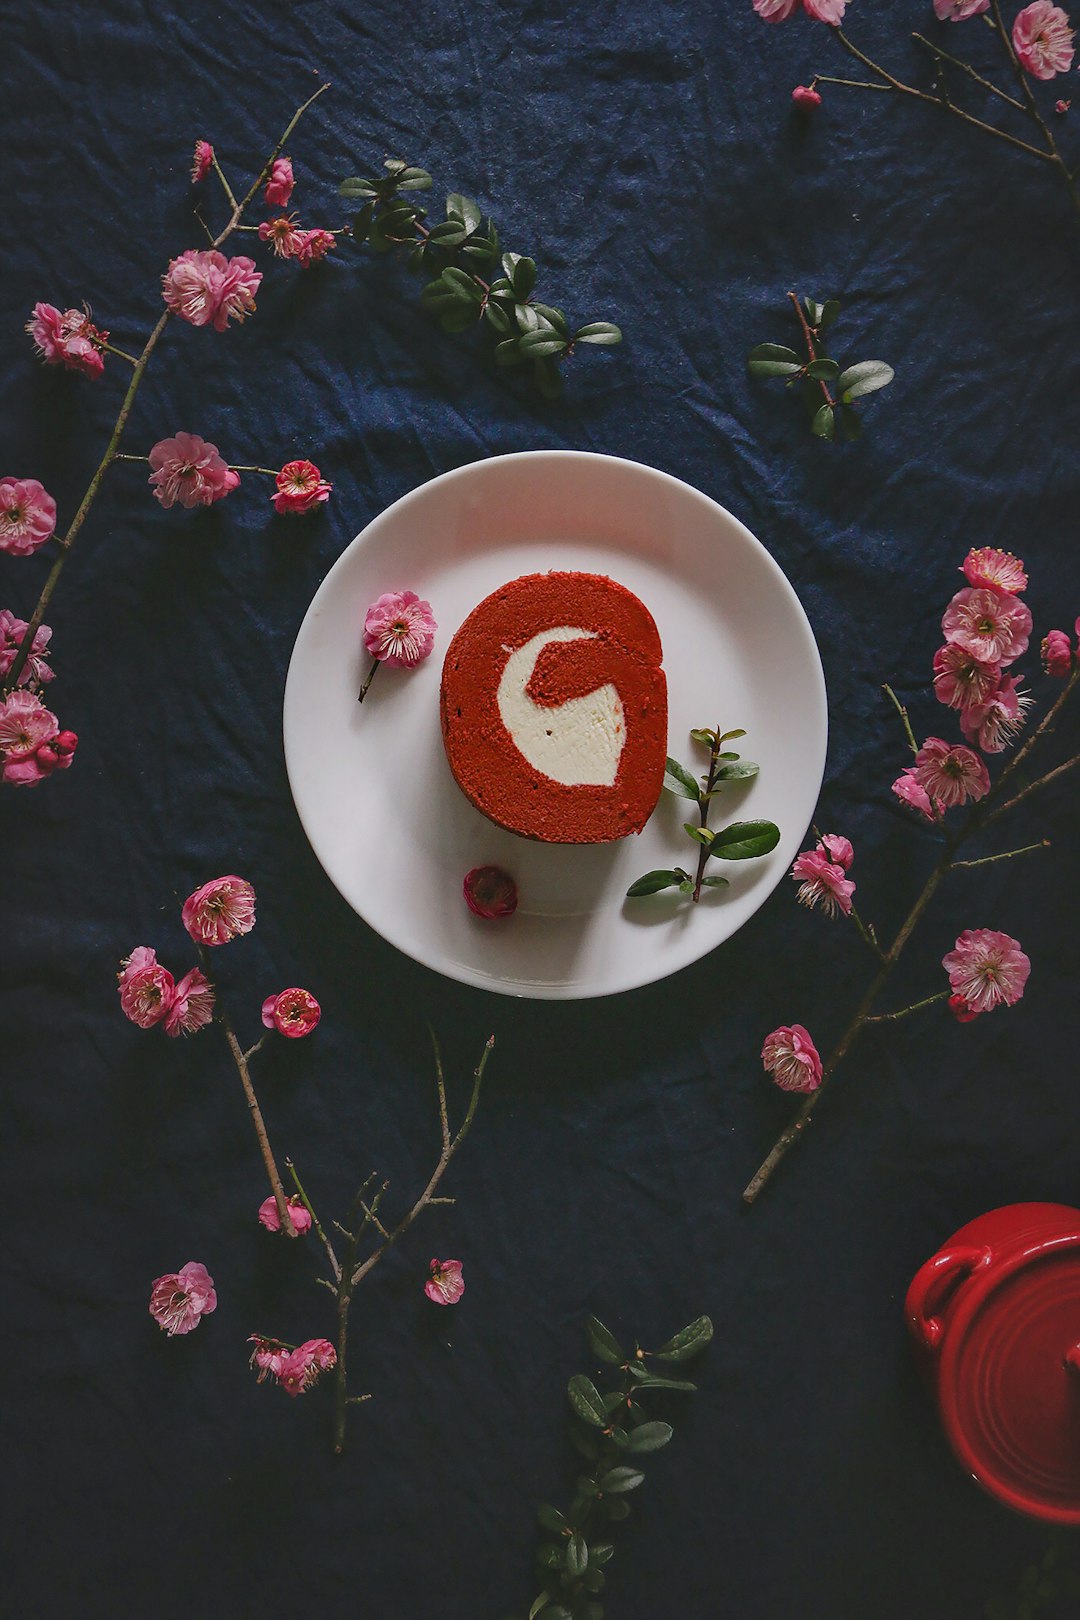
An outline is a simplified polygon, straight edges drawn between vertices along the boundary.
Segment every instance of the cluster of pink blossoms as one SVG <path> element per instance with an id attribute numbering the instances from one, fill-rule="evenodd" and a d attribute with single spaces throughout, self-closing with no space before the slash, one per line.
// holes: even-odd
<path id="1" fill-rule="evenodd" d="M 270 243 L 276 256 L 295 260 L 301 267 L 305 268 L 322 260 L 330 250 L 336 246 L 336 239 L 333 233 L 323 228 L 303 229 L 297 224 L 295 215 L 282 215 L 270 221 L 264 222 L 258 227 L 259 239 Z"/>
<path id="2" fill-rule="evenodd" d="M 57 716 L 46 707 L 39 696 L 24 686 L 19 685 L 0 702 L 0 782 L 15 786 L 35 786 L 54 771 L 70 767 L 78 742 L 76 732 L 60 728 Z"/>
<path id="3" fill-rule="evenodd" d="M 851 914 L 855 883 L 846 876 L 854 857 L 853 846 L 847 838 L 835 833 L 821 836 L 814 850 L 801 852 L 793 864 L 790 875 L 800 884 L 797 900 L 811 909 L 820 904 L 825 914 L 831 917 Z"/>
<path id="4" fill-rule="evenodd" d="M 31 555 L 51 538 L 56 529 L 56 503 L 38 480 L 7 476 L 0 479 L 0 550 L 19 556 Z"/>
<path id="5" fill-rule="evenodd" d="M 1030 961 L 1017 940 L 1003 933 L 987 929 L 964 930 L 957 940 L 953 950 L 943 958 L 942 964 L 949 978 L 952 994 L 949 999 L 949 1007 L 960 1022 L 966 1023 L 998 1006 L 1012 1006 L 1022 997 L 1030 971 Z"/>
<path id="6" fill-rule="evenodd" d="M 310 1340 L 294 1348 L 283 1341 L 253 1334 L 248 1341 L 255 1346 L 250 1359 L 250 1365 L 257 1370 L 257 1383 L 271 1379 L 292 1398 L 305 1393 L 317 1383 L 321 1374 L 333 1368 L 338 1360 L 332 1343 L 323 1338 Z"/>
<path id="7" fill-rule="evenodd" d="M 1080 617 L 1073 626 L 1076 639 L 1075 656 L 1073 646 L 1067 633 L 1056 629 L 1049 632 L 1041 644 L 1041 655 L 1044 671 L 1050 676 L 1056 678 L 1065 678 L 1069 676 L 1075 663 L 1080 664 Z"/>
<path id="8" fill-rule="evenodd" d="M 223 332 L 231 319 L 241 322 L 256 309 L 255 296 L 263 278 L 251 259 L 241 255 L 230 259 L 215 249 L 198 250 L 190 249 L 170 261 L 168 269 L 163 278 L 163 299 L 169 310 L 197 328 L 212 325 L 215 331 Z"/>
<path id="9" fill-rule="evenodd" d="M 1020 677 L 1006 672 L 1027 649 L 1032 626 L 1031 610 L 1019 599 L 1028 582 L 1022 562 L 1010 554 L 989 547 L 970 551 L 961 568 L 969 584 L 954 595 L 941 621 L 946 643 L 933 655 L 934 691 L 940 702 L 958 713 L 961 729 L 972 747 L 951 744 L 938 737 L 929 737 L 892 787 L 894 794 L 928 820 L 938 821 L 946 810 L 983 797 L 990 789 L 987 767 L 974 748 L 985 754 L 999 753 L 1012 743 L 1024 724 L 1031 700 L 1019 685 Z"/>
<path id="10" fill-rule="evenodd" d="M 199 1262 L 188 1262 L 178 1273 L 162 1275 L 153 1282 L 149 1308 L 150 1313 L 168 1336 L 186 1335 L 197 1326 L 203 1315 L 210 1314 L 216 1309 L 217 1297 L 213 1281 L 205 1267 Z"/>
<path id="11" fill-rule="evenodd" d="M 166 1035 L 172 1037 L 194 1033 L 212 1020 L 214 1003 L 214 990 L 198 967 L 191 969 L 177 985 L 171 972 L 158 963 L 154 948 L 139 946 L 122 962 L 118 978 L 121 1007 L 124 1015 L 141 1028 L 149 1029 L 161 1024 Z"/>
<path id="12" fill-rule="evenodd" d="M 25 328 L 32 338 L 39 354 L 46 364 L 63 366 L 95 378 L 102 374 L 104 367 L 103 351 L 110 333 L 94 325 L 88 309 L 80 310 L 70 308 L 62 312 L 50 304 L 38 301 Z"/>
<path id="13" fill-rule="evenodd" d="M 29 654 L 17 679 L 17 685 L 46 684 L 54 678 L 55 673 L 48 663 L 48 646 L 52 633 L 49 626 L 41 624 L 35 633 Z M 0 611 L 0 680 L 5 680 L 13 666 L 29 627 L 28 623 L 18 618 L 7 608 Z"/>

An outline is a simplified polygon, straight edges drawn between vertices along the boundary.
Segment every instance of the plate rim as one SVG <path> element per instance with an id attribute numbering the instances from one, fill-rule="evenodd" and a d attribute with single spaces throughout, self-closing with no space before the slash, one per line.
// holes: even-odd
<path id="1" fill-rule="evenodd" d="M 528 985 L 519 979 L 498 980 L 456 960 L 433 961 L 391 938 L 341 890 L 320 855 L 298 797 L 289 750 L 289 700 L 302 642 L 318 602 L 331 590 L 334 577 L 377 528 L 433 487 L 469 478 L 493 463 L 531 463 L 542 460 L 604 463 L 630 468 L 691 495 L 731 523 L 761 556 L 779 588 L 789 598 L 809 646 L 816 675 L 814 695 L 822 729 L 821 760 L 807 827 L 811 824 L 825 774 L 829 741 L 828 695 L 822 658 L 811 623 L 795 588 L 771 552 L 745 524 L 717 500 L 676 475 L 632 458 L 590 450 L 543 448 L 483 456 L 425 480 L 392 501 L 368 521 L 336 557 L 308 603 L 293 642 L 282 697 L 282 747 L 291 798 L 304 835 L 325 876 L 348 907 L 371 932 L 402 955 L 444 978 L 495 994 L 530 1000 L 557 1001 L 597 1000 L 628 993 L 658 983 L 703 960 L 727 943 L 761 910 L 787 873 L 780 867 L 750 915 L 730 934 L 687 961 L 677 961 L 655 972 L 656 961 L 643 973 L 622 977 L 619 982 L 597 988 L 584 982 Z"/>

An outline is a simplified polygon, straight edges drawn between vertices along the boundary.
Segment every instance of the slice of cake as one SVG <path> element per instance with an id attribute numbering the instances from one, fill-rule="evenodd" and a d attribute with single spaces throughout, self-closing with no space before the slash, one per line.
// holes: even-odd
<path id="1" fill-rule="evenodd" d="M 448 761 L 460 788 L 481 812 L 498 825 L 529 839 L 561 843 L 609 842 L 641 830 L 654 809 L 662 787 L 667 749 L 667 695 L 660 639 L 651 614 L 634 594 L 606 576 L 569 572 L 524 575 L 493 592 L 472 611 L 453 638 L 444 661 L 441 691 L 442 730 Z"/>

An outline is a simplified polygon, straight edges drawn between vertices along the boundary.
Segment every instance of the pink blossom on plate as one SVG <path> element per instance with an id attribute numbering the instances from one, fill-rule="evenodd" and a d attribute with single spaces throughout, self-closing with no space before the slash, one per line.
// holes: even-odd
<path id="1" fill-rule="evenodd" d="M 424 1286 L 424 1292 L 428 1299 L 437 1304 L 445 1306 L 456 1304 L 463 1295 L 465 1288 L 462 1272 L 463 1264 L 460 1260 L 439 1260 L 433 1257 L 430 1262 L 429 1276 Z"/>
<path id="2" fill-rule="evenodd" d="M 1043 82 L 1070 70 L 1074 55 L 1073 36 L 1067 13 L 1049 0 L 1035 0 L 1019 12 L 1013 23 L 1012 42 L 1017 58 L 1028 73 Z"/>
<path id="3" fill-rule="evenodd" d="M 153 446 L 148 457 L 152 470 L 149 481 L 155 496 L 163 507 L 169 508 L 178 503 L 186 509 L 210 505 L 226 496 L 240 484 L 239 475 L 232 470 L 220 455 L 216 446 L 196 435 L 180 432 L 172 438 L 160 441 Z"/>
<path id="4" fill-rule="evenodd" d="M 292 1195 L 285 1199 L 289 1212 L 289 1217 L 296 1235 L 304 1235 L 312 1226 L 312 1216 L 298 1195 Z M 268 1231 L 281 1232 L 282 1226 L 275 1198 L 271 1194 L 259 1207 L 258 1220 Z"/>
<path id="5" fill-rule="evenodd" d="M 364 623 L 363 638 L 366 649 L 374 658 L 390 667 L 414 667 L 429 655 L 433 647 L 436 625 L 429 602 L 420 599 L 413 591 L 383 593 L 367 610 Z"/>
<path id="6" fill-rule="evenodd" d="M 0 478 L 0 550 L 16 555 L 30 555 L 50 539 L 56 529 L 56 503 L 37 479 Z"/>
<path id="7" fill-rule="evenodd" d="M 176 986 L 169 1003 L 164 1022 L 164 1031 L 167 1036 L 174 1037 L 194 1033 L 212 1021 L 214 1005 L 214 989 L 199 968 L 192 968 Z"/>
<path id="8" fill-rule="evenodd" d="M 891 790 L 902 803 L 915 810 L 927 821 L 934 822 L 940 819 L 942 813 L 916 777 L 914 765 L 905 768 L 901 775 L 891 784 Z"/>
<path id="9" fill-rule="evenodd" d="M 826 915 L 834 917 L 838 914 L 850 915 L 855 883 L 845 877 L 845 867 L 831 862 L 821 848 L 803 852 L 794 861 L 790 875 L 799 883 L 798 902 L 812 909 L 819 904 Z"/>
<path id="10" fill-rule="evenodd" d="M 304 988 L 292 987 L 268 997 L 262 1005 L 262 1022 L 266 1026 L 289 1038 L 301 1038 L 310 1034 L 317 1026 L 321 1017 L 320 1005 L 314 996 Z"/>
<path id="11" fill-rule="evenodd" d="M 44 685 L 52 680 L 55 673 L 47 662 L 48 646 L 52 633 L 49 626 L 41 624 L 35 633 L 29 654 L 18 678 L 18 686 L 34 681 Z M 14 664 L 29 626 L 6 608 L 0 611 L 0 680 L 6 679 Z"/>
<path id="12" fill-rule="evenodd" d="M 209 171 L 214 159 L 214 150 L 212 145 L 204 139 L 200 139 L 195 142 L 191 174 L 191 180 L 193 184 L 201 182 Z"/>
<path id="13" fill-rule="evenodd" d="M 304 233 L 297 227 L 295 215 L 282 215 L 274 219 L 261 223 L 258 228 L 259 239 L 270 243 L 276 256 L 284 258 L 296 257 L 303 245 Z"/>
<path id="14" fill-rule="evenodd" d="M 967 1008 L 977 1014 L 988 1012 L 1000 1005 L 1013 1005 L 1022 997 L 1030 971 L 1030 961 L 1017 940 L 1003 933 L 987 929 L 964 930 L 956 941 L 954 949 L 943 958 L 942 964 L 948 975 L 952 992 L 962 998 Z"/>
<path id="15" fill-rule="evenodd" d="M 294 460 L 284 465 L 276 476 L 276 492 L 272 499 L 275 510 L 280 514 L 304 515 L 328 501 L 333 485 L 322 477 L 318 467 L 308 460 Z"/>
<path id="16" fill-rule="evenodd" d="M 182 908 L 182 924 L 196 944 L 215 946 L 226 944 L 236 937 L 250 932 L 255 923 L 255 893 L 250 883 L 234 874 L 206 882 L 188 897 Z"/>
<path id="17" fill-rule="evenodd" d="M 336 238 L 333 233 L 322 228 L 300 231 L 300 244 L 295 255 L 298 263 L 305 268 L 324 259 L 327 253 L 336 247 Z"/>
<path id="18" fill-rule="evenodd" d="M 989 9 L 990 0 L 933 0 L 935 16 L 942 21 L 958 22 L 983 13 Z"/>
<path id="19" fill-rule="evenodd" d="M 212 1278 L 201 1263 L 189 1262 L 176 1274 L 167 1274 L 156 1279 L 152 1287 L 149 1310 L 160 1327 L 170 1336 L 187 1334 L 197 1326 L 202 1316 L 215 1311 L 217 1298 Z"/>
<path id="20" fill-rule="evenodd" d="M 68 309 L 62 312 L 52 305 L 39 302 L 34 307 L 25 329 L 31 335 L 39 354 L 46 364 L 59 364 L 95 378 L 101 375 L 104 369 L 103 348 L 110 334 L 92 323 L 89 310 Z"/>
<path id="21" fill-rule="evenodd" d="M 175 987 L 172 974 L 158 963 L 154 949 L 149 947 L 137 947 L 122 962 L 118 980 L 122 1012 L 142 1029 L 148 1029 L 163 1021 L 171 1004 Z"/>
<path id="22" fill-rule="evenodd" d="M 984 797 L 989 790 L 990 782 L 985 764 L 971 749 L 959 744 L 953 746 L 941 738 L 927 738 L 917 753 L 913 770 L 915 780 L 937 806 L 947 809 Z"/>
<path id="23" fill-rule="evenodd" d="M 1001 676 L 1001 664 L 984 662 L 958 643 L 947 643 L 934 654 L 933 665 L 935 694 L 939 701 L 951 708 L 959 710 L 987 702 L 999 684 Z"/>
<path id="24" fill-rule="evenodd" d="M 960 716 L 961 729 L 968 740 L 985 753 L 999 753 L 1013 742 L 1025 724 L 1027 711 L 1033 702 L 1028 693 L 1017 690 L 1020 677 L 1005 676 L 986 703 L 963 710 Z"/>
<path id="25" fill-rule="evenodd" d="M 943 615 L 942 626 L 947 642 L 957 644 L 983 662 L 1005 664 L 1020 656 L 1026 650 L 1032 625 L 1031 612 L 1018 597 L 992 587 L 968 587 L 956 593 Z"/>
<path id="26" fill-rule="evenodd" d="M 797 85 L 792 91 L 792 100 L 795 105 L 804 109 L 813 109 L 822 104 L 822 97 L 818 90 L 812 86 Z"/>
<path id="27" fill-rule="evenodd" d="M 283 208 L 288 207 L 295 183 L 291 160 L 285 155 L 274 160 L 271 168 L 270 177 L 265 188 L 264 197 L 267 206 Z"/>
<path id="28" fill-rule="evenodd" d="M 497 919 L 511 916 L 518 906 L 518 893 L 514 879 L 503 869 L 493 864 L 470 870 L 465 876 L 463 884 L 463 894 L 470 911 L 483 919 Z"/>
<path id="29" fill-rule="evenodd" d="M 821 1084 L 823 1071 L 821 1059 L 814 1042 L 805 1027 L 796 1024 L 792 1026 L 780 1026 L 769 1034 L 764 1041 L 761 1056 L 764 1069 L 781 1089 L 794 1092 L 809 1093 L 816 1091 Z"/>
<path id="30" fill-rule="evenodd" d="M 1045 673 L 1055 678 L 1064 678 L 1069 675 L 1072 665 L 1072 649 L 1069 637 L 1066 632 L 1059 630 L 1051 630 L 1043 640 L 1041 647 L 1041 657 Z"/>
<path id="31" fill-rule="evenodd" d="M 1027 587 L 1028 579 L 1023 562 L 1012 554 L 993 547 L 971 549 L 960 569 L 972 587 L 990 587 L 1009 594 L 1021 594 Z"/>
<path id="32" fill-rule="evenodd" d="M 189 249 L 171 261 L 163 279 L 163 299 L 169 309 L 191 324 L 200 327 L 212 324 L 216 331 L 224 331 L 231 318 L 241 322 L 255 309 L 255 296 L 262 279 L 252 260 L 244 255 L 229 259 L 215 249 L 203 250 Z"/>

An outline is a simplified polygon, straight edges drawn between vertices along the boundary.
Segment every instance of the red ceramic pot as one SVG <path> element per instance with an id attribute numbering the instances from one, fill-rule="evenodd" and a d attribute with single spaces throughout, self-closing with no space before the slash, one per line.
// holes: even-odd
<path id="1" fill-rule="evenodd" d="M 993 1496 L 1017 1511 L 1060 1524 L 1080 1525 L 1080 1210 L 1054 1204 L 1026 1203 L 999 1208 L 965 1225 L 918 1271 L 906 1295 L 905 1312 L 926 1373 L 935 1389 L 946 1434 L 962 1466 Z"/>

